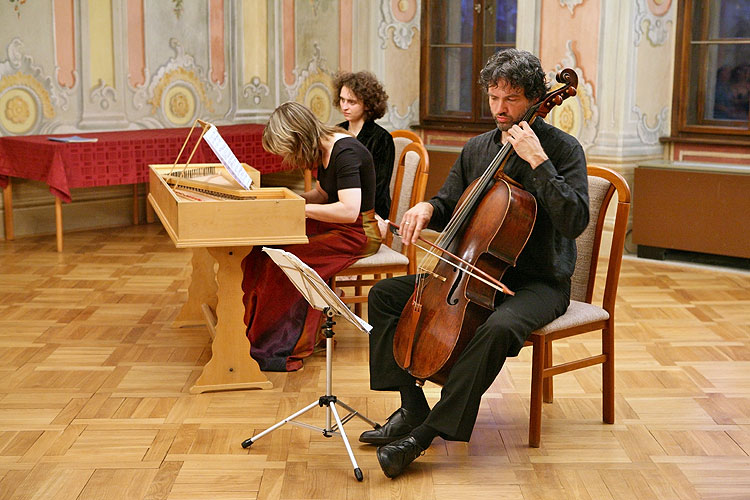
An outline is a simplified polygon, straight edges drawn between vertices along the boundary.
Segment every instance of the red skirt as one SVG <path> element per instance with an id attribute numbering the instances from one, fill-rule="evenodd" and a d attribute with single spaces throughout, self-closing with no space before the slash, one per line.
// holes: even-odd
<path id="1" fill-rule="evenodd" d="M 294 371 L 302 367 L 302 359 L 312 354 L 323 313 L 311 307 L 280 268 L 259 247 L 255 247 L 243 261 L 244 276 L 242 286 L 244 293 L 245 314 L 244 318 L 251 347 L 251 354 L 263 371 Z M 279 247 L 294 254 L 311 267 L 326 281 L 340 271 L 364 256 L 375 254 L 381 241 L 373 213 L 367 212 L 359 217 L 355 223 L 349 224 L 327 223 L 310 219 L 306 219 L 306 232 L 310 243 Z"/>

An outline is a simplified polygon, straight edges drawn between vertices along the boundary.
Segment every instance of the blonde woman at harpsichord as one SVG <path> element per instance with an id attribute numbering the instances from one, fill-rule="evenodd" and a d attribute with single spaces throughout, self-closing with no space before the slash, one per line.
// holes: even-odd
<path id="1" fill-rule="evenodd" d="M 381 239 L 374 211 L 376 179 L 372 156 L 365 146 L 343 128 L 322 124 L 309 109 L 297 102 L 288 102 L 281 105 L 272 113 L 262 138 L 263 147 L 270 152 L 282 156 L 289 165 L 301 168 L 317 168 L 317 183 L 313 189 L 302 194 L 305 201 L 306 228 L 309 244 L 283 246 L 283 249 L 294 254 L 311 267 L 325 280 L 359 259 L 377 252 Z M 293 371 L 301 368 L 303 359 L 313 352 L 322 313 L 311 307 L 281 270 L 258 246 L 243 261 L 243 285 L 247 333 L 251 346 L 251 355 L 264 371 Z"/>

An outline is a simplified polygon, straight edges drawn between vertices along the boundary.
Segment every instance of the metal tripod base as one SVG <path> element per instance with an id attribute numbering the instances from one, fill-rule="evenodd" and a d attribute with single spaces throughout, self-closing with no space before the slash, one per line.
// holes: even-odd
<path id="1" fill-rule="evenodd" d="M 375 429 L 380 428 L 379 424 L 366 417 L 342 401 L 338 400 L 336 396 L 331 394 L 332 342 L 333 333 L 332 326 L 336 323 L 332 321 L 333 313 L 327 307 L 324 312 L 328 318 L 322 327 L 326 340 L 326 394 L 322 396 L 316 401 L 278 422 L 265 430 L 242 442 L 242 447 L 246 449 L 259 439 L 287 423 L 303 427 L 320 432 L 326 437 L 331 437 L 338 434 L 342 439 L 354 470 L 354 475 L 358 481 L 363 481 L 363 474 L 357 463 L 343 426 L 350 420 L 356 416 L 368 423 Z M 296 422 L 296 418 L 311 410 L 317 406 L 326 407 L 326 427 L 322 428 L 301 422 Z M 350 412 L 341 419 L 336 408 L 337 404 Z M 335 420 L 335 424 L 332 425 L 331 415 Z"/>

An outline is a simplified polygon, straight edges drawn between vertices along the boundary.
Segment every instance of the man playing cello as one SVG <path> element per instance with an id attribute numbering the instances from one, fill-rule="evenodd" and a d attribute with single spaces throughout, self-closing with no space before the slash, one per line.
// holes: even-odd
<path id="1" fill-rule="evenodd" d="M 443 186 L 434 198 L 416 205 L 405 213 L 399 225 L 404 244 L 415 244 L 423 228 L 442 230 L 450 219 L 459 199 L 470 183 L 481 175 L 504 144 L 509 141 L 516 153 L 504 167 L 504 172 L 535 197 L 537 204 L 536 222 L 526 245 L 518 257 L 516 265 L 505 272 L 502 280 L 515 295 L 497 294 L 494 311 L 475 333 L 449 372 L 439 400 L 431 409 L 415 378 L 396 363 L 393 351 L 393 338 L 402 312 L 414 291 L 415 275 L 381 280 L 371 289 L 368 301 L 369 321 L 373 327 L 370 339 L 370 385 L 373 390 L 400 391 L 401 405 L 379 429 L 364 432 L 360 437 L 361 442 L 379 445 L 377 457 L 386 477 L 395 478 L 429 446 L 435 437 L 458 441 L 469 441 L 477 416 L 482 395 L 492 384 L 508 356 L 516 356 L 530 333 L 563 314 L 569 305 L 570 281 L 576 262 L 575 238 L 586 228 L 589 219 L 588 184 L 586 162 L 582 146 L 575 138 L 537 118 L 532 125 L 522 120 L 528 109 L 545 96 L 547 87 L 540 60 L 528 52 L 510 49 L 492 55 L 481 72 L 479 82 L 487 94 L 497 128 L 469 140 L 451 169 Z"/>

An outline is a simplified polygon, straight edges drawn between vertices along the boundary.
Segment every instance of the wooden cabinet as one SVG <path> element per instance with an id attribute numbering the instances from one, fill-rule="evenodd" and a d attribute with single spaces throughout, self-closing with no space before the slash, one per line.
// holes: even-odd
<path id="1" fill-rule="evenodd" d="M 750 166 L 691 163 L 651 162 L 642 164 L 635 169 L 634 179 L 633 224 L 633 242 L 637 244 L 639 256 L 658 257 L 666 248 L 744 258 L 750 258 Z"/>

